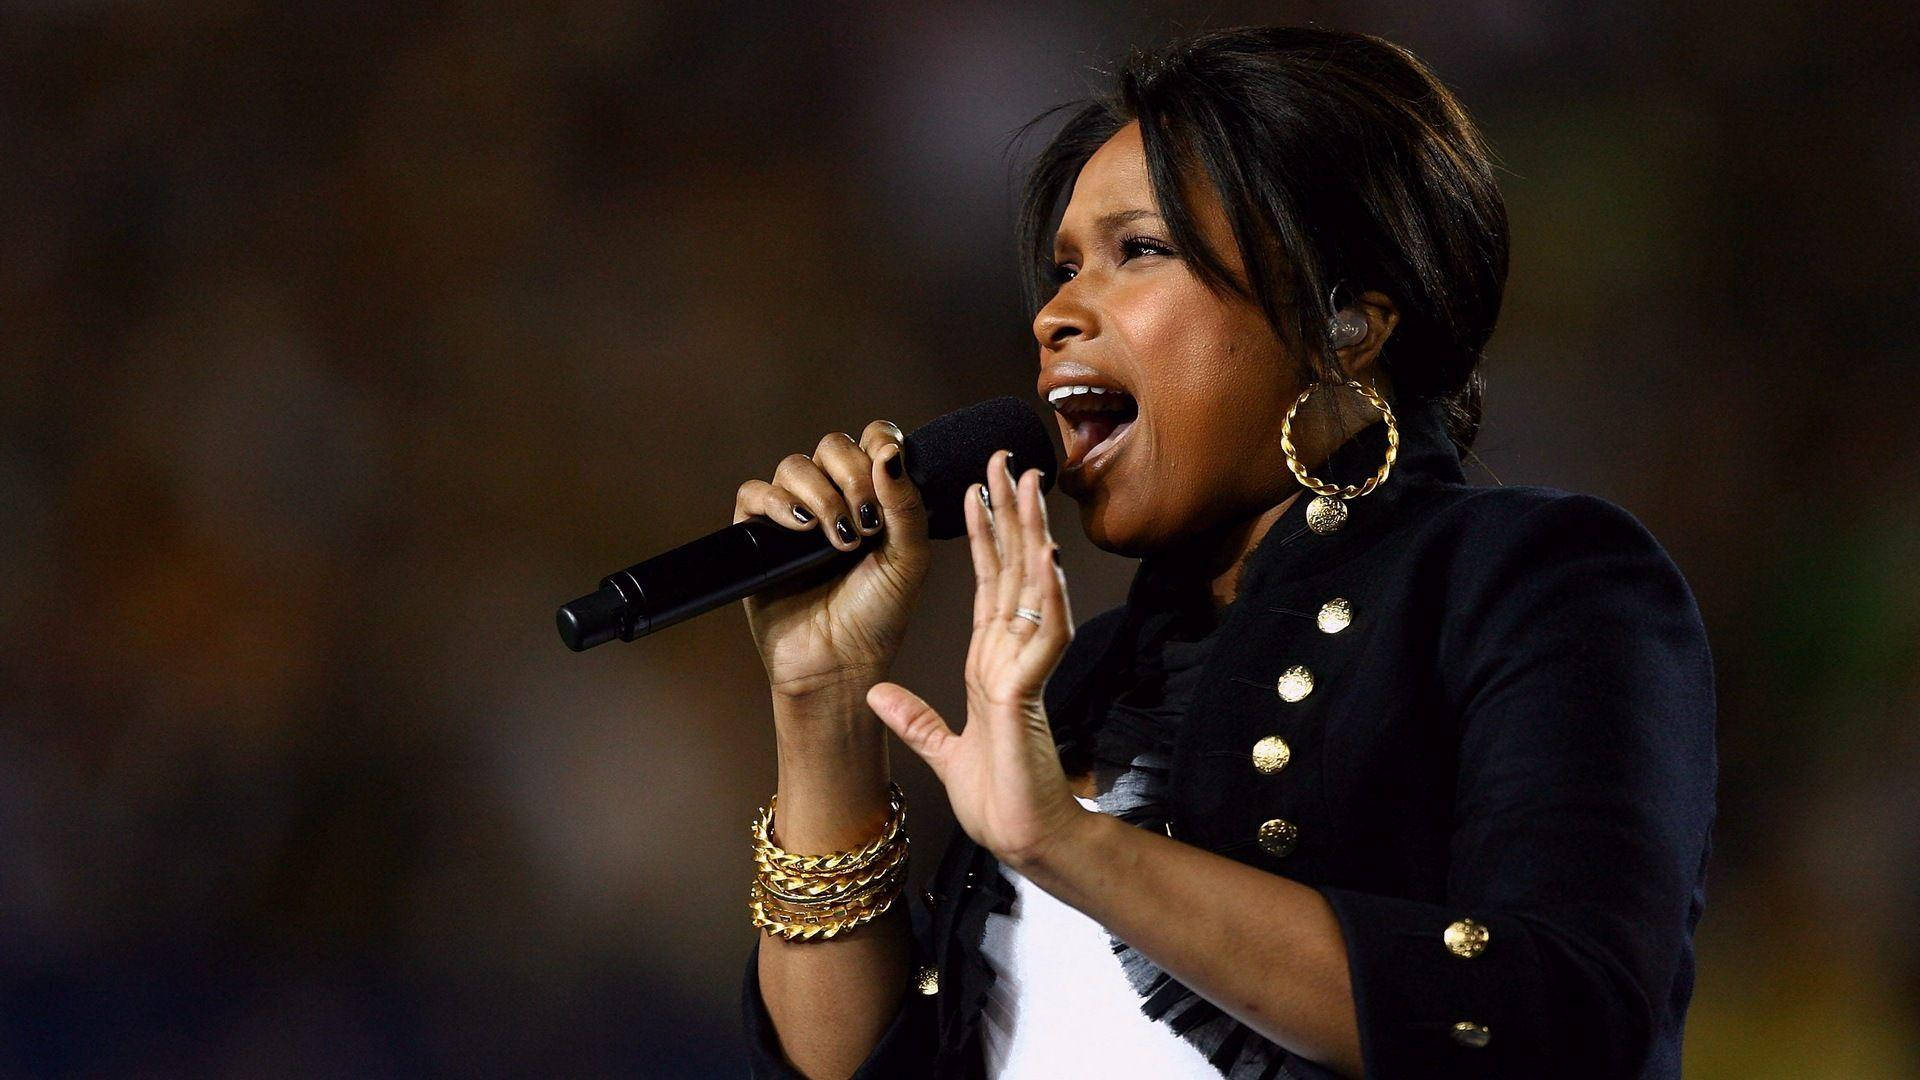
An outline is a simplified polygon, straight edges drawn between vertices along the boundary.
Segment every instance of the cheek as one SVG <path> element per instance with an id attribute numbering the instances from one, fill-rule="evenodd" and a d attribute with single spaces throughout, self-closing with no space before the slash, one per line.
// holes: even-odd
<path id="1" fill-rule="evenodd" d="M 1267 486 L 1258 478 L 1285 471 L 1278 443 L 1279 419 L 1292 399 L 1292 383 L 1284 374 L 1283 350 L 1258 309 L 1249 304 L 1223 301 L 1185 274 L 1175 281 L 1157 275 L 1112 308 L 1125 339 L 1145 422 L 1136 433 L 1140 491 L 1152 491 L 1153 505 L 1185 515 L 1236 502 Z"/>
<path id="2" fill-rule="evenodd" d="M 1198 319 L 1185 323 L 1161 345 L 1160 355 L 1166 362 L 1153 368 L 1147 410 L 1154 442 L 1164 450 L 1165 464 L 1177 470 L 1198 466 L 1221 469 L 1244 457 L 1261 454 L 1267 428 L 1277 429 L 1278 417 L 1290 400 L 1278 374 L 1280 364 L 1271 343 L 1237 322 L 1217 317 Z"/>

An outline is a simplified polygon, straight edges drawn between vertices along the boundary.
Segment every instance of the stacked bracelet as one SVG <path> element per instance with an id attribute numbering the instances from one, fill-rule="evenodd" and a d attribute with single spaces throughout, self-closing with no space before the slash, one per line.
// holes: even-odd
<path id="1" fill-rule="evenodd" d="M 904 828 L 904 794 L 896 782 L 889 782 L 889 816 L 878 837 L 860 848 L 820 855 L 799 855 L 780 848 L 772 839 L 777 793 L 761 809 L 752 826 L 756 871 L 749 904 L 753 926 L 772 931 L 787 940 L 826 940 L 878 917 L 890 908 L 902 892 L 906 880 L 909 839 Z"/>

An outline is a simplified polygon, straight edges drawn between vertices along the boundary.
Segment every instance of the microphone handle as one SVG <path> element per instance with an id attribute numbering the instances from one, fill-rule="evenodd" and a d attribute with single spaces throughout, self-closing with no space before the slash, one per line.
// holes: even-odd
<path id="1" fill-rule="evenodd" d="M 603 578 L 600 589 L 560 607 L 556 617 L 560 635 L 571 650 L 578 652 L 616 638 L 629 642 L 752 594 L 775 583 L 805 576 L 819 568 L 822 580 L 845 558 L 850 563 L 864 556 L 866 545 L 844 552 L 833 546 L 823 529 L 791 530 L 757 515 L 732 524 Z"/>

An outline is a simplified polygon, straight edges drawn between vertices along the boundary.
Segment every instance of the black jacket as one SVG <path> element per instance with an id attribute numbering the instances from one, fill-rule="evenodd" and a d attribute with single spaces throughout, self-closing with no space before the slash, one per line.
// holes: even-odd
<path id="1" fill-rule="evenodd" d="M 1251 553 L 1177 744 L 1168 790 L 1173 838 L 1317 888 L 1334 908 L 1345 936 L 1367 1077 L 1679 1077 L 1682 1023 L 1695 976 L 1691 936 L 1702 910 L 1716 776 L 1714 675 L 1703 623 L 1687 583 L 1657 540 L 1625 509 L 1597 497 L 1534 485 L 1468 486 L 1434 404 L 1396 408 L 1402 443 L 1388 482 L 1349 503 L 1351 519 L 1330 535 L 1305 527 L 1306 491 Z M 978 950 L 988 911 L 1007 912 L 1013 894 L 994 857 L 955 827 L 928 891 L 909 897 L 917 963 L 937 972 L 937 992 L 904 986 L 899 1014 L 856 1077 L 982 1077 L 978 1019 L 993 973 Z M 1064 759 L 1078 753 L 1131 643 L 1127 615 L 1141 594 L 1138 574 L 1127 602 L 1081 625 L 1043 693 Z M 757 941 L 746 965 L 742 1004 L 753 1076 L 792 1078 L 757 986 Z M 1375 424 L 1339 450 L 1325 470 L 1343 484 L 1372 473 L 1385 450 L 1384 425 Z M 1267 735 L 1285 739 L 1292 755 L 1277 772 L 1255 768 L 1252 748 Z M 1291 702 L 1276 691 L 1282 673 L 1298 665 L 1311 673 L 1311 691 Z M 1327 633 L 1317 616 L 1336 597 L 1348 601 L 1350 624 Z M 1297 1078 L 1332 1074 L 1296 1057 L 1284 1069 Z M 1477 948 L 1462 920 L 1486 928 Z"/>

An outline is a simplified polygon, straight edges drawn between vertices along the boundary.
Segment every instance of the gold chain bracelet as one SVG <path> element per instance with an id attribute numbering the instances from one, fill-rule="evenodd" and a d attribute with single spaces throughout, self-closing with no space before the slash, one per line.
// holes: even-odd
<path id="1" fill-rule="evenodd" d="M 772 839 L 776 793 L 752 823 L 755 876 L 748 900 L 752 924 L 789 940 L 826 940 L 871 921 L 891 908 L 905 888 L 910 844 L 905 829 L 904 794 L 896 782 L 888 782 L 889 815 L 879 837 L 862 847 L 823 855 L 798 855 L 780 848 Z"/>
<path id="2" fill-rule="evenodd" d="M 880 836 L 862 848 L 822 855 L 798 855 L 779 848 L 771 839 L 777 807 L 777 793 L 771 796 L 768 805 L 762 808 L 753 825 L 753 833 L 757 849 L 764 851 L 777 867 L 791 873 L 825 873 L 859 869 L 869 864 L 886 851 L 904 825 L 904 794 L 896 782 L 889 781 L 889 815 Z"/>
<path id="3" fill-rule="evenodd" d="M 795 914 L 768 909 L 757 894 L 750 901 L 753 926 L 771 931 L 786 940 L 827 940 L 865 924 L 889 910 L 901 893 L 896 888 L 875 904 L 865 908 L 855 905 L 839 911 Z"/>
<path id="4" fill-rule="evenodd" d="M 888 879 L 904 868 L 908 852 L 908 843 L 898 843 L 871 869 L 843 878 L 822 878 L 809 875 L 789 874 L 770 868 L 762 853 L 755 851 L 758 879 L 769 893 L 791 903 L 815 903 L 830 902 L 838 897 L 868 889 L 876 891 L 890 883 Z"/>

